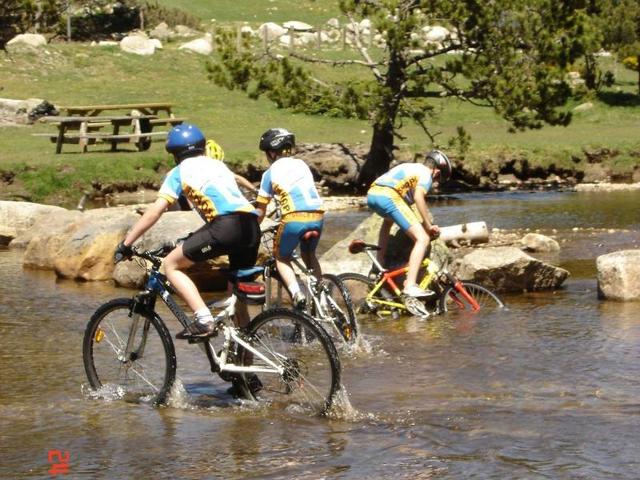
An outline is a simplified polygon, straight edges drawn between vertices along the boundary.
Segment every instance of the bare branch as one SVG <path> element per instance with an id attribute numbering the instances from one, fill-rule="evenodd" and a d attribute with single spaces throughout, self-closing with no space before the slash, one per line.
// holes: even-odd
<path id="1" fill-rule="evenodd" d="M 371 67 L 372 72 L 378 81 L 378 82 L 383 83 L 384 81 L 384 77 L 375 64 L 371 58 L 367 50 L 363 45 L 361 41 L 359 26 L 355 21 L 351 13 L 347 13 L 348 18 L 354 28 L 354 39 L 356 47 L 359 52 L 365 60 Z"/>
<path id="2" fill-rule="evenodd" d="M 359 65 L 371 68 L 375 68 L 379 64 L 375 63 L 370 63 L 358 60 L 333 60 L 321 59 L 300 54 L 295 52 L 292 52 L 287 55 L 289 56 L 306 62 L 313 63 L 318 63 L 327 64 L 335 66 L 352 65 Z M 274 55 L 273 58 L 279 58 Z"/>

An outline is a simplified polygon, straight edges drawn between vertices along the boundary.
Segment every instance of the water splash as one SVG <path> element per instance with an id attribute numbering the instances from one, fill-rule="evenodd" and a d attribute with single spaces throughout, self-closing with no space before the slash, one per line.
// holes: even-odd
<path id="1" fill-rule="evenodd" d="M 339 420 L 353 422 L 357 422 L 375 420 L 375 415 L 367 412 L 361 412 L 354 408 L 350 402 L 349 395 L 343 384 L 334 396 L 332 405 L 327 413 L 327 417 L 334 420 Z"/>
<path id="2" fill-rule="evenodd" d="M 121 385 L 110 384 L 106 384 L 95 390 L 91 385 L 84 383 L 81 386 L 81 392 L 84 397 L 88 399 L 95 400 L 115 401 L 124 398 L 126 391 Z"/>

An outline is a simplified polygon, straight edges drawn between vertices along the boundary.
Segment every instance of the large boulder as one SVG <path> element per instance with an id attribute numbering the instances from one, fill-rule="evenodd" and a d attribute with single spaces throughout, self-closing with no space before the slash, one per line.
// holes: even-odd
<path id="1" fill-rule="evenodd" d="M 5 47 L 8 51 L 19 50 L 17 49 L 28 48 L 33 49 L 41 47 L 47 44 L 47 40 L 43 35 L 39 34 L 23 33 L 25 34 L 20 34 L 14 37 L 6 43 Z"/>
<path id="2" fill-rule="evenodd" d="M 175 34 L 165 22 L 160 22 L 154 29 L 149 32 L 149 36 L 153 39 L 157 39 L 161 41 L 167 41 Z"/>
<path id="3" fill-rule="evenodd" d="M 535 233 L 527 233 L 521 240 L 524 250 L 534 252 L 556 252 L 560 250 L 559 243 L 553 238 L 543 235 Z"/>
<path id="4" fill-rule="evenodd" d="M 598 287 L 598 296 L 605 299 L 624 301 L 640 300 L 640 250 L 623 250 L 600 256 L 596 259 Z"/>
<path id="5" fill-rule="evenodd" d="M 262 39 L 266 38 L 268 42 L 269 41 L 274 40 L 286 34 L 287 33 L 287 29 L 275 23 L 271 22 L 268 22 L 261 25 L 257 28 L 256 34 Z"/>
<path id="6" fill-rule="evenodd" d="M 309 166 L 316 176 L 322 178 L 324 184 L 333 191 L 348 190 L 356 181 L 360 167 L 364 162 L 367 151 L 367 147 L 363 145 L 348 146 L 343 144 L 298 144 L 296 152 L 296 157 L 303 159 Z"/>
<path id="7" fill-rule="evenodd" d="M 23 265 L 27 268 L 52 269 L 59 277 L 82 280 L 110 280 L 113 273 L 113 253 L 117 244 L 139 217 L 128 208 L 97 209 L 84 212 L 74 211 L 67 211 L 39 219 L 24 236 L 29 238 L 23 258 Z"/>
<path id="8" fill-rule="evenodd" d="M 7 245 L 20 235 L 27 231 L 35 223 L 38 218 L 66 211 L 64 208 L 27 202 L 0 201 L 0 245 Z M 18 247 L 21 246 L 17 243 L 11 247 Z"/>
<path id="9" fill-rule="evenodd" d="M 179 50 L 185 50 L 203 55 L 209 55 L 213 51 L 212 38 L 210 34 L 205 34 L 205 36 L 191 41 L 184 44 L 179 47 Z"/>
<path id="10" fill-rule="evenodd" d="M 120 42 L 120 48 L 125 52 L 144 56 L 153 55 L 156 48 L 156 43 L 142 34 L 137 33 L 124 37 Z"/>
<path id="11" fill-rule="evenodd" d="M 23 100 L 3 98 L 0 98 L 0 126 L 5 125 L 24 124 L 33 123 L 29 115 L 40 105 L 45 102 L 43 99 L 35 98 L 31 98 Z"/>
<path id="12" fill-rule="evenodd" d="M 551 289 L 558 289 L 570 274 L 567 270 L 545 263 L 528 255 L 516 247 L 494 247 L 479 249 L 471 252 L 454 262 L 451 269 L 460 279 L 477 282 L 497 292 L 518 292 Z"/>

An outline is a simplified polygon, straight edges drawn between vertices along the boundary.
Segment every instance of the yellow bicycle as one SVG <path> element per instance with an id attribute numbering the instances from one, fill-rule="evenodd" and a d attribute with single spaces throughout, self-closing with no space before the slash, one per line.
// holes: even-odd
<path id="1" fill-rule="evenodd" d="M 424 273 L 419 284 L 420 288 L 431 290 L 435 294 L 422 298 L 409 297 L 403 294 L 397 283 L 398 279 L 406 274 L 408 267 L 389 270 L 383 268 L 373 254 L 380 247 L 358 240 L 353 240 L 348 248 L 351 254 L 365 252 L 372 261 L 375 273 L 373 277 L 351 272 L 338 275 L 351 294 L 352 301 L 357 313 L 363 314 L 367 313 L 396 318 L 407 312 L 425 318 L 433 314 L 438 314 L 453 310 L 474 312 L 504 307 L 504 303 L 491 290 L 472 282 L 459 280 L 445 268 L 429 258 L 423 260 L 420 270 Z"/>

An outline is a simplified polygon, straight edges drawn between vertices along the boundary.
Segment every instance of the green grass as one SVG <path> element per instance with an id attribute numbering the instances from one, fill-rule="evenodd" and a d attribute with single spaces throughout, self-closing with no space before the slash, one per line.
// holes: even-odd
<path id="1" fill-rule="evenodd" d="M 257 148 L 257 139 L 268 127 L 283 126 L 295 132 L 300 142 L 369 143 L 372 130 L 366 121 L 307 116 L 277 109 L 267 100 L 250 101 L 242 92 L 223 90 L 207 80 L 204 57 L 177 50 L 179 42 L 171 42 L 149 58 L 128 54 L 115 47 L 91 47 L 86 44 L 52 44 L 39 53 L 0 54 L 0 96 L 8 98 L 44 98 L 58 105 L 168 101 L 175 103 L 174 113 L 200 126 L 208 137 L 214 138 L 225 148 L 228 163 L 264 162 Z M 639 151 L 640 102 L 635 101 L 636 74 L 606 58 L 606 67 L 615 70 L 617 83 L 600 98 L 590 99 L 594 108 L 576 113 L 569 127 L 551 127 L 512 134 L 507 131 L 508 124 L 491 111 L 454 100 L 441 101 L 442 112 L 431 124 L 440 144 L 445 145 L 459 124 L 473 137 L 467 162 L 477 162 L 505 154 L 525 154 L 532 164 L 571 165 L 571 155 L 579 155 L 583 148 L 606 147 L 623 152 L 615 162 L 615 171 L 631 171 L 639 161 L 628 152 Z M 54 132 L 51 126 L 39 124 L 34 126 L 0 127 L 0 171 L 13 171 L 17 176 L 0 193 L 0 198 L 14 198 L 21 195 L 35 201 L 76 201 L 81 192 L 91 187 L 91 183 L 128 182 L 160 183 L 163 172 L 171 162 L 160 141 L 155 141 L 147 152 L 121 150 L 112 154 L 106 145 L 89 147 L 89 153 L 80 155 L 78 145 L 64 145 L 63 155 L 54 155 L 54 145 L 42 137 L 32 137 L 31 133 Z M 213 18 L 228 21 L 259 15 L 261 20 L 301 20 L 318 25 L 337 13 L 328 1 L 313 2 L 315 10 L 307 11 L 303 7 L 309 3 L 283 0 L 231 2 L 227 0 L 176 1 L 159 2 L 171 6 L 189 5 L 189 11 L 205 19 L 210 12 Z M 415 126 L 408 123 L 401 133 L 407 138 L 399 142 L 400 149 L 411 152 L 429 148 L 428 138 Z M 366 74 L 361 70 L 330 68 L 323 66 L 314 72 L 323 79 L 350 78 Z M 331 53 L 335 57 L 353 55 L 338 50 Z M 268 16 L 265 5 L 279 7 Z M 569 109 L 587 100 L 573 101 Z"/>

